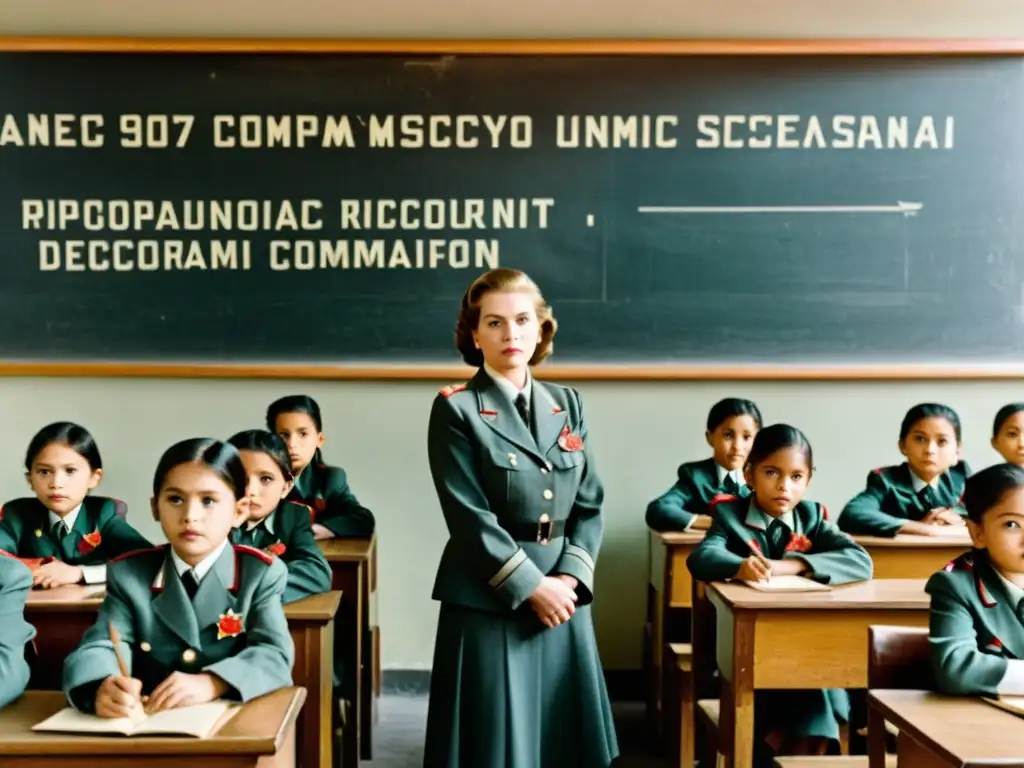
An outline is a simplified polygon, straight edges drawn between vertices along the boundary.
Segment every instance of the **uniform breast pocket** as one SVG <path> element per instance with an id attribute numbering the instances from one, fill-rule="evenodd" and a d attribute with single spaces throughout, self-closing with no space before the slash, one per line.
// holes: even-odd
<path id="1" fill-rule="evenodd" d="M 523 488 L 525 481 L 525 463 L 529 459 L 521 458 L 515 451 L 504 451 L 494 448 L 484 455 L 483 464 L 483 477 L 486 495 L 493 502 L 504 502 L 514 505 L 523 498 Z"/>
<path id="2" fill-rule="evenodd" d="M 562 476 L 569 476 L 568 473 L 572 473 L 573 477 L 578 480 L 581 476 L 585 465 L 585 457 L 583 451 L 565 451 L 559 450 L 549 454 L 548 459 L 554 472 L 559 473 L 567 473 Z"/>

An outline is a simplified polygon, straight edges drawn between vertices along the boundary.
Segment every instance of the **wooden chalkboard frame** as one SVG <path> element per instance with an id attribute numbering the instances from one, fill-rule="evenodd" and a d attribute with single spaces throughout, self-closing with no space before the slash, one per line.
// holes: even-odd
<path id="1" fill-rule="evenodd" d="M 531 40 L 419 39 L 357 39 L 347 40 L 0 36 L 0 52 L 187 53 L 362 53 L 422 55 L 682 55 L 940 55 L 957 56 L 1024 55 L 1024 39 L 1003 38 L 829 39 L 758 40 L 750 39 L 660 40 L 539 39 Z M 579 364 L 563 365 L 544 364 L 537 372 L 540 377 L 574 381 L 821 381 L 1024 380 L 1024 364 L 800 365 L 707 365 L 683 364 L 649 365 Z M 200 364 L 145 362 L 95 362 L 0 361 L 0 376 L 123 377 L 355 380 L 462 380 L 472 373 L 462 365 L 320 365 L 253 363 L 235 364 Z"/>

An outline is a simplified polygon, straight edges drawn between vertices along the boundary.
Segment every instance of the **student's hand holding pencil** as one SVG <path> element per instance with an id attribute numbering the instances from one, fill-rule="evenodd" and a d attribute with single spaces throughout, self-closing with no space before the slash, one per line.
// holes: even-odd
<path id="1" fill-rule="evenodd" d="M 745 581 L 763 581 L 770 580 L 772 572 L 772 562 L 766 558 L 764 556 L 755 542 L 749 542 L 749 548 L 752 554 L 742 562 L 738 571 L 734 578 Z"/>
<path id="2" fill-rule="evenodd" d="M 143 708 L 142 685 L 141 681 L 130 676 L 125 663 L 119 651 L 120 637 L 112 622 L 108 622 L 108 628 L 120 674 L 108 676 L 101 684 L 96 693 L 95 712 L 97 716 L 108 718 L 136 718 L 144 715 Z"/>

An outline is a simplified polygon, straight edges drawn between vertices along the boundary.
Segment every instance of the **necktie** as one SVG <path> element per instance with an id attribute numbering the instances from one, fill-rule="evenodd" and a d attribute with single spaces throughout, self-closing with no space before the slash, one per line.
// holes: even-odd
<path id="1" fill-rule="evenodd" d="M 727 494 L 737 494 L 739 490 L 739 485 L 734 478 L 731 473 L 726 475 L 720 487 L 720 492 Z"/>
<path id="2" fill-rule="evenodd" d="M 515 404 L 517 410 L 528 430 L 531 428 L 529 406 L 524 393 L 520 393 L 516 399 Z"/>
<path id="3" fill-rule="evenodd" d="M 65 525 L 63 521 L 57 521 L 52 528 L 52 533 L 58 544 L 62 544 L 68 533 Z"/>
<path id="4" fill-rule="evenodd" d="M 782 558 L 789 539 L 789 527 L 780 519 L 775 518 L 769 525 L 767 532 L 770 554 L 770 559 L 777 560 Z"/>
<path id="5" fill-rule="evenodd" d="M 198 582 L 193 570 L 189 569 L 182 574 L 181 581 L 190 600 L 194 599 L 196 593 L 198 588 Z"/>
<path id="6" fill-rule="evenodd" d="M 938 500 L 938 496 L 935 490 L 930 484 L 920 490 L 917 495 L 920 502 L 925 513 L 927 513 L 932 509 L 939 506 Z"/>

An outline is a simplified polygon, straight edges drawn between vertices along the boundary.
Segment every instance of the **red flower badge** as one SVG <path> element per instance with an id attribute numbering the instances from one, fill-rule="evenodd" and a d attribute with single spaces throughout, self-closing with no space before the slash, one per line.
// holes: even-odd
<path id="1" fill-rule="evenodd" d="M 279 557 L 284 554 L 287 548 L 283 542 L 278 541 L 270 545 L 266 550 L 268 553 Z"/>
<path id="2" fill-rule="evenodd" d="M 326 501 L 322 498 L 316 498 L 313 503 L 314 508 L 316 512 L 322 512 L 326 507 Z"/>
<path id="3" fill-rule="evenodd" d="M 227 613 L 220 616 L 217 627 L 218 631 L 218 639 L 237 637 L 243 630 L 243 615 L 234 613 L 230 608 Z"/>
<path id="4" fill-rule="evenodd" d="M 81 554 L 85 554 L 92 551 L 102 543 L 102 539 L 101 535 L 97 529 L 90 533 L 83 536 L 78 548 L 78 552 Z"/>
<path id="5" fill-rule="evenodd" d="M 802 534 L 798 534 L 794 533 L 791 537 L 785 548 L 785 552 L 808 552 L 812 547 L 812 542 L 808 537 Z"/>
<path id="6" fill-rule="evenodd" d="M 562 430 L 558 438 L 558 444 L 563 451 L 574 452 L 582 450 L 584 446 L 582 438 L 578 435 L 570 432 L 567 424 Z"/>

